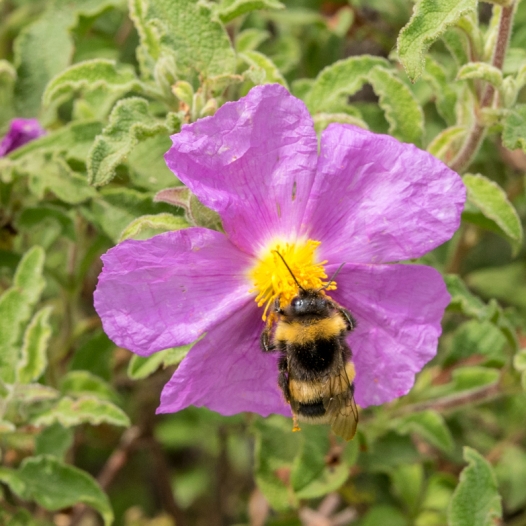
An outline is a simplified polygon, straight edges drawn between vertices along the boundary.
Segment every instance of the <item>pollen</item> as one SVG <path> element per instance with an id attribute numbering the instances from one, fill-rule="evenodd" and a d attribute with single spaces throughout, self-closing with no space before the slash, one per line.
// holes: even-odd
<path id="1" fill-rule="evenodd" d="M 277 242 L 269 246 L 267 250 L 263 252 L 250 272 L 250 278 L 254 285 L 250 292 L 257 292 L 255 300 L 258 306 L 264 308 L 262 317 L 264 321 L 272 322 L 272 318 L 266 320 L 269 309 L 278 297 L 281 308 L 287 305 L 299 292 L 298 284 L 304 289 L 320 289 L 327 286 L 328 282 L 324 267 L 327 261 L 316 262 L 316 251 L 321 242 L 310 240 L 295 243 Z M 336 283 L 332 281 L 325 290 L 336 290 Z"/>

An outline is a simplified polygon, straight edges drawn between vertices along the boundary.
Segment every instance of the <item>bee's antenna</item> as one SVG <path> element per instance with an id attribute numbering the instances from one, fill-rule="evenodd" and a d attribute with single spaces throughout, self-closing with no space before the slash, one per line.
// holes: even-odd
<path id="1" fill-rule="evenodd" d="M 281 259 L 290 273 L 296 283 L 301 290 L 305 292 L 305 290 L 300 284 L 296 278 L 292 271 L 286 262 L 283 256 L 276 250 L 272 251 L 275 252 Z"/>
<path id="2" fill-rule="evenodd" d="M 318 293 L 319 291 L 327 289 L 335 279 L 343 267 L 346 263 L 347 262 L 342 263 L 332 276 L 327 284 L 319 289 L 318 288 Z"/>

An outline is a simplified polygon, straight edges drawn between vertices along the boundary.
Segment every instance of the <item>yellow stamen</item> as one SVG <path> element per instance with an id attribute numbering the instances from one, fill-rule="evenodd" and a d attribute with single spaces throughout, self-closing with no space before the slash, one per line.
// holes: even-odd
<path id="1" fill-rule="evenodd" d="M 279 298 L 280 306 L 284 308 L 298 293 L 299 289 L 294 277 L 303 289 L 320 289 L 327 285 L 327 276 L 323 267 L 328 261 L 316 262 L 316 250 L 321 242 L 310 240 L 295 243 L 281 242 L 275 242 L 262 254 L 254 268 L 250 272 L 250 277 L 254 284 L 250 292 L 258 292 L 255 300 L 259 307 L 265 306 L 262 318 L 267 322 L 267 313 L 277 298 Z M 333 281 L 326 290 L 336 290 L 336 285 Z M 278 252 L 290 268 L 290 272 L 278 254 Z M 271 312 L 269 323 L 273 321 Z"/>

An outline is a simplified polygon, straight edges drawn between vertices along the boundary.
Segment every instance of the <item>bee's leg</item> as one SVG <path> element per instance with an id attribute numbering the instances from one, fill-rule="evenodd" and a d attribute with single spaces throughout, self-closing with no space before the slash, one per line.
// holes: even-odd
<path id="1" fill-rule="evenodd" d="M 298 421 L 298 417 L 297 415 L 293 413 L 293 425 L 292 432 L 296 432 L 301 431 L 301 428 L 299 426 Z"/>
<path id="2" fill-rule="evenodd" d="M 290 403 L 290 398 L 291 398 L 289 389 L 287 371 L 288 371 L 287 354 L 282 354 L 279 359 L 278 364 L 279 375 L 278 376 L 278 384 L 282 391 L 284 395 L 287 402 Z"/>
<path id="3" fill-rule="evenodd" d="M 349 332 L 355 329 L 356 327 L 356 321 L 349 311 L 339 306 L 338 307 L 339 311 L 346 321 L 347 329 Z"/>
<path id="4" fill-rule="evenodd" d="M 271 339 L 271 327 L 269 326 L 268 325 L 262 333 L 260 339 L 260 343 L 261 349 L 265 352 L 272 352 L 277 350 L 277 348 L 274 344 Z"/>

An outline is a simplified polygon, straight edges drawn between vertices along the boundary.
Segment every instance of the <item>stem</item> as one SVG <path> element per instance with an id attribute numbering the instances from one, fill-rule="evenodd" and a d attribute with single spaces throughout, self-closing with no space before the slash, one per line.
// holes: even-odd
<path id="1" fill-rule="evenodd" d="M 488 402 L 510 393 L 503 392 L 498 382 L 481 388 L 473 389 L 457 394 L 452 395 L 437 399 L 411 404 L 401 408 L 393 416 L 402 416 L 406 414 L 411 414 L 431 409 L 439 412 L 458 409 L 463 406 Z"/>
<path id="2" fill-rule="evenodd" d="M 475 121 L 463 145 L 455 157 L 448 166 L 452 169 L 459 173 L 466 169 L 477 152 L 484 138 L 486 130 L 486 125 L 481 122 L 480 115 L 483 109 L 489 107 L 493 104 L 495 93 L 495 87 L 488 83 L 482 95 L 479 107 L 476 113 Z M 516 3 L 515 1 L 509 6 L 502 8 L 497 37 L 496 44 L 491 62 L 493 66 L 501 70 L 502 69 L 511 33 L 513 19 Z"/>

